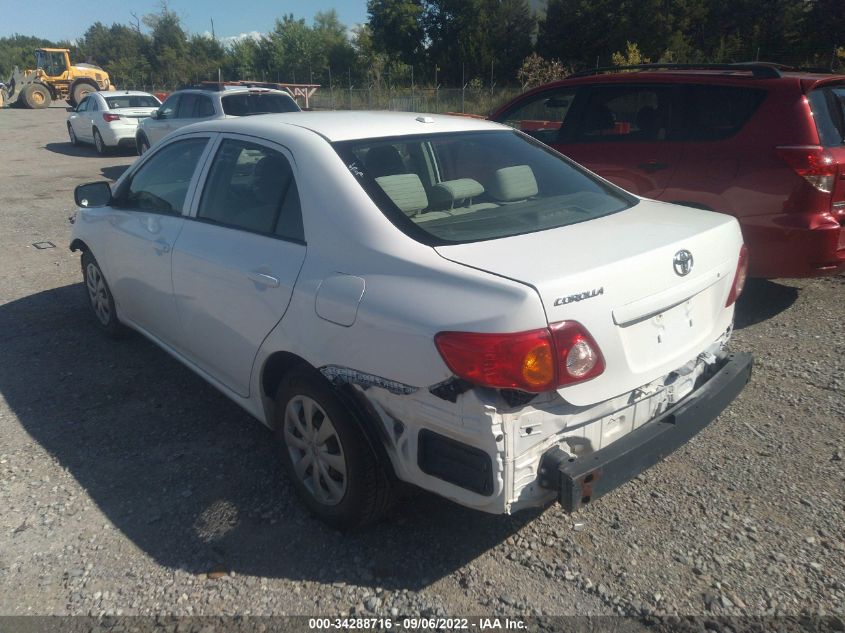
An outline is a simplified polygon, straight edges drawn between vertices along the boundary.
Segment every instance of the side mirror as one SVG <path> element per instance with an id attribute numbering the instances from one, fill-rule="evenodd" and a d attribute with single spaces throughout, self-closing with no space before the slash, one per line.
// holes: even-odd
<path id="1" fill-rule="evenodd" d="M 157 108 L 156 110 L 153 110 L 150 115 L 150 118 L 155 119 L 159 119 L 160 117 L 160 112 Z"/>
<path id="2" fill-rule="evenodd" d="M 112 201 L 112 195 L 111 188 L 108 182 L 103 181 L 99 181 L 76 186 L 74 193 L 74 199 L 77 206 L 85 208 L 101 207 L 110 205 Z"/>

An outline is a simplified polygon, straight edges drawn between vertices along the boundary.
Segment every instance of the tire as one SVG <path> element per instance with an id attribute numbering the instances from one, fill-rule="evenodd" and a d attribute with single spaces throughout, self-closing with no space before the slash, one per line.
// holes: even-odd
<path id="1" fill-rule="evenodd" d="M 7 88 L 0 88 L 0 108 L 6 107 L 5 106 L 8 101 L 8 93 L 6 89 Z"/>
<path id="2" fill-rule="evenodd" d="M 145 153 L 150 149 L 150 145 L 145 135 L 141 134 L 136 140 L 136 147 L 138 155 L 141 156 Z"/>
<path id="3" fill-rule="evenodd" d="M 392 486 L 386 470 L 379 460 L 354 414 L 343 403 L 330 383 L 318 371 L 306 366 L 301 366 L 286 374 L 278 389 L 276 399 L 276 438 L 284 467 L 302 501 L 315 516 L 332 527 L 345 530 L 357 528 L 373 523 L 383 516 L 389 506 Z"/>
<path id="4" fill-rule="evenodd" d="M 75 134 L 71 124 L 69 122 L 67 125 L 69 138 L 71 145 L 75 146 L 79 146 L 79 141 Z"/>
<path id="5" fill-rule="evenodd" d="M 101 156 L 106 156 L 109 152 L 109 148 L 105 144 L 103 140 L 99 131 L 95 128 L 93 131 L 93 135 L 94 145 L 98 154 Z"/>
<path id="6" fill-rule="evenodd" d="M 72 107 L 76 107 L 86 95 L 97 91 L 96 87 L 86 82 L 81 82 L 76 84 L 72 87 L 68 101 Z"/>
<path id="7" fill-rule="evenodd" d="M 94 315 L 96 325 L 111 338 L 120 338 L 125 335 L 126 329 L 117 317 L 114 300 L 109 287 L 97 261 L 90 252 L 84 251 L 81 259 L 82 273 L 89 305 Z"/>
<path id="8" fill-rule="evenodd" d="M 43 109 L 49 107 L 52 99 L 49 91 L 43 84 L 36 83 L 23 87 L 21 97 L 26 105 L 32 109 Z"/>

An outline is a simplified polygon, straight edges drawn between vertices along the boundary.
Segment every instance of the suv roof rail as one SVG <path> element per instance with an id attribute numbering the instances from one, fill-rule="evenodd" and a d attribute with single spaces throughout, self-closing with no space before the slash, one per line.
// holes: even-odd
<path id="1" fill-rule="evenodd" d="M 614 72 L 627 71 L 673 70 L 718 70 L 738 72 L 746 71 L 751 72 L 754 78 L 766 79 L 781 78 L 781 69 L 786 70 L 790 68 L 776 64 L 763 62 L 751 62 L 747 63 L 719 64 L 685 64 L 663 63 L 620 66 L 600 67 L 575 73 L 569 77 L 581 77 Z"/>

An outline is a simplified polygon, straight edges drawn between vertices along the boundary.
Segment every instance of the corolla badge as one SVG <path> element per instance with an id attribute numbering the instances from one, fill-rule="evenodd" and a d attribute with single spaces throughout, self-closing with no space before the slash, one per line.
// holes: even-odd
<path id="1" fill-rule="evenodd" d="M 673 264 L 674 269 L 677 275 L 684 276 L 691 272 L 694 262 L 693 254 L 687 250 L 680 250 L 674 255 Z"/>

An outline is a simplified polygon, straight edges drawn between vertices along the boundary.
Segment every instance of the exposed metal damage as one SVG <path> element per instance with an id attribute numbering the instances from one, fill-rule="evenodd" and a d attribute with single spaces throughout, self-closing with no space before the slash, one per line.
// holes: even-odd
<path id="1" fill-rule="evenodd" d="M 378 376 L 361 372 L 350 368 L 332 365 L 328 365 L 319 369 L 325 378 L 334 384 L 343 383 L 358 385 L 366 389 L 370 387 L 380 387 L 396 395 L 409 395 L 418 391 L 418 388 Z"/>

